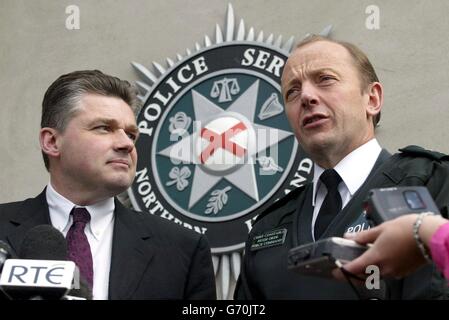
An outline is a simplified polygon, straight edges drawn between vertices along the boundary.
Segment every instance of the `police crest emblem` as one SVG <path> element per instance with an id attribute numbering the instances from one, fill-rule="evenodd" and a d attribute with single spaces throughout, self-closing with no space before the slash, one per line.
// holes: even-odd
<path id="1" fill-rule="evenodd" d="M 153 63 L 156 74 L 137 62 L 132 64 L 145 81 L 137 81 L 143 106 L 137 120 L 141 134 L 136 146 L 139 155 L 136 178 L 128 193 L 135 209 L 157 215 L 206 235 L 212 248 L 215 267 L 226 265 L 228 277 L 232 270 L 235 279 L 240 271 L 240 255 L 255 217 L 276 200 L 309 180 L 312 169 L 312 162 L 304 153 L 298 144 L 285 116 L 280 86 L 280 77 L 288 55 L 293 45 L 293 37 L 283 44 L 281 36 L 276 39 L 271 35 L 265 38 L 262 31 L 257 35 L 252 27 L 246 32 L 243 19 L 235 30 L 233 8 L 229 5 L 225 33 L 217 25 L 214 43 L 206 35 L 203 47 L 196 43 L 195 52 L 188 50 L 185 58 L 178 54 L 176 62 L 167 58 L 168 69 Z"/>

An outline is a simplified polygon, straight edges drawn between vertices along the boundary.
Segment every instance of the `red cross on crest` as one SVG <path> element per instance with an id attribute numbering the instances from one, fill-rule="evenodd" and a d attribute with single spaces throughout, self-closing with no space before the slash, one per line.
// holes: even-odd
<path id="1" fill-rule="evenodd" d="M 200 160 L 203 165 L 211 155 L 212 156 L 217 150 L 221 148 L 226 150 L 239 157 L 243 157 L 246 151 L 246 148 L 240 146 L 234 142 L 229 140 L 241 132 L 248 130 L 243 122 L 239 122 L 224 132 L 219 134 L 207 128 L 202 128 L 200 136 L 210 142 L 208 146 L 201 152 Z"/>

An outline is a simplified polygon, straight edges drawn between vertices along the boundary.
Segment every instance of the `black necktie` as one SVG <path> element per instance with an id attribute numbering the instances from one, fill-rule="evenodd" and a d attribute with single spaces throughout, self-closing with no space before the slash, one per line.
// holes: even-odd
<path id="1" fill-rule="evenodd" d="M 327 169 L 321 174 L 320 178 L 321 182 L 325 184 L 327 189 L 327 194 L 324 199 L 316 220 L 314 229 L 315 239 L 319 239 L 333 219 L 342 208 L 342 202 L 340 194 L 338 191 L 338 185 L 342 180 L 338 173 L 333 169 Z"/>

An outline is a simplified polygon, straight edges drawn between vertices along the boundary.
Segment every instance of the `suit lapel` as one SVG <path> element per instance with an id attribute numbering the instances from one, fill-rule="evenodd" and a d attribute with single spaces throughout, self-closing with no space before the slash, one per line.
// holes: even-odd
<path id="1" fill-rule="evenodd" d="M 10 234 L 7 237 L 8 242 L 16 253 L 19 253 L 20 248 L 23 240 L 29 229 L 30 229 L 38 225 L 47 224 L 51 224 L 49 213 L 48 205 L 46 199 L 46 195 L 45 190 L 35 198 L 29 199 L 25 201 L 22 207 L 18 213 L 10 221 L 10 223 L 16 226 L 15 230 Z"/>
<path id="2" fill-rule="evenodd" d="M 128 210 L 116 199 L 115 202 L 115 215 L 114 230 L 109 281 L 109 299 L 115 300 L 120 299 L 130 299 L 137 288 L 153 256 L 155 251 L 147 241 L 152 235 L 147 231 L 143 231 L 139 226 L 139 215 Z"/>

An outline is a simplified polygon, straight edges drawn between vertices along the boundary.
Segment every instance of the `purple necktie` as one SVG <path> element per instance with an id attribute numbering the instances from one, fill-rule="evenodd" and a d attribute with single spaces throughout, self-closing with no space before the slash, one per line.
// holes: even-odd
<path id="1" fill-rule="evenodd" d="M 84 231 L 86 225 L 90 220 L 90 213 L 84 208 L 74 208 L 71 213 L 73 218 L 73 222 L 68 232 L 66 237 L 68 249 L 68 254 L 69 260 L 73 261 L 78 267 L 82 276 L 90 286 L 91 290 L 93 287 L 93 261 L 90 246 L 86 235 Z"/>

